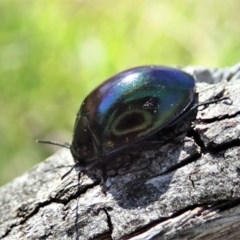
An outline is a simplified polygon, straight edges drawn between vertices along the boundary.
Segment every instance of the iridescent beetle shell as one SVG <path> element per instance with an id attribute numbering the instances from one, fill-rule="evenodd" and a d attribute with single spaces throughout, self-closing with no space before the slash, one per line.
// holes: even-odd
<path id="1" fill-rule="evenodd" d="M 75 124 L 73 139 L 70 149 L 75 160 L 80 165 L 88 165 L 95 161 L 97 157 L 101 156 L 103 157 L 125 148 L 130 145 L 146 138 L 177 121 L 178 118 L 190 108 L 194 102 L 195 88 L 195 80 L 192 76 L 180 70 L 172 68 L 156 66 L 143 66 L 130 69 L 122 72 L 108 79 L 88 95 L 83 102 L 78 112 Z"/>

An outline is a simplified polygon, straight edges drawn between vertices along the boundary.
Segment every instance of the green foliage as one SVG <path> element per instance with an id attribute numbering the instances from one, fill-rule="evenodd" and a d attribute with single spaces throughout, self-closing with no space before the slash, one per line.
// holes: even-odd
<path id="1" fill-rule="evenodd" d="M 90 90 L 108 77 L 124 69 L 139 65 L 149 64 L 172 65 L 199 65 L 219 67 L 234 64 L 239 61 L 240 51 L 240 30 L 239 25 L 240 19 L 238 2 L 233 0 L 227 2 L 223 0 L 204 1 L 185 0 L 163 1 L 154 0 L 144 1 L 76 0 L 72 1 L 56 0 L 29 1 L 25 0 L 1 0 L 0 5 L 1 24 L 0 29 L 0 103 L 1 114 L 0 123 L 0 185 L 8 181 L 28 169 L 34 164 L 44 159 L 55 151 L 52 147 L 35 144 L 35 139 L 40 138 L 54 139 L 62 142 L 71 141 L 71 135 L 76 113 L 82 100 Z"/>

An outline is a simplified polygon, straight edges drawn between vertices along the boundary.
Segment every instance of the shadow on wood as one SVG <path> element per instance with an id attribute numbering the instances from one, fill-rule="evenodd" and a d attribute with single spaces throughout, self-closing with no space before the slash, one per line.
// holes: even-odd
<path id="1" fill-rule="evenodd" d="M 179 126 L 175 137 L 158 143 L 149 141 L 117 157 L 114 161 L 118 162 L 120 167 L 107 169 L 107 181 L 103 184 L 101 178 L 101 171 L 89 170 L 88 174 L 83 174 L 78 183 L 78 174 L 74 171 L 61 181 L 61 178 L 73 164 L 73 159 L 68 149 L 61 150 L 20 177 L 0 189 L 0 239 L 7 239 L 209 239 L 239 239 L 240 219 L 240 177 L 240 83 L 238 79 L 240 66 L 238 65 L 230 68 L 220 69 L 188 68 L 197 78 L 197 90 L 199 94 L 199 102 L 203 102 L 209 99 L 227 96 L 232 100 L 232 104 L 226 101 L 211 104 L 205 108 L 199 107 L 197 114 L 191 125 L 189 120 L 185 120 L 183 126 Z"/>

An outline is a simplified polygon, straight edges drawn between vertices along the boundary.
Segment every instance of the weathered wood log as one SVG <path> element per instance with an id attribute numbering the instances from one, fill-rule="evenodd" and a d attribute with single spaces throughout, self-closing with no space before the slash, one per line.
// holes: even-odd
<path id="1" fill-rule="evenodd" d="M 61 150 L 20 177 L 11 182 L 0 189 L 0 239 L 7 239 L 177 239 L 240 239 L 240 80 L 240 65 L 223 69 L 187 68 L 196 76 L 200 102 L 216 98 L 227 97 L 231 99 L 198 108 L 197 114 L 186 119 L 171 131 L 164 131 L 157 142 L 152 140 L 127 151 L 119 156 L 108 161 L 116 162 L 117 166 L 105 169 L 105 181 L 102 180 L 102 170 L 87 169 L 78 182 L 78 171 L 73 171 L 62 180 L 61 178 L 73 164 L 73 159 L 68 149 Z"/>

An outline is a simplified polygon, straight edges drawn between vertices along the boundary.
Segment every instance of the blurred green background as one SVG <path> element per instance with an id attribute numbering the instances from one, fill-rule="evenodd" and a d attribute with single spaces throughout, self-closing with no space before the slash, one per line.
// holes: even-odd
<path id="1" fill-rule="evenodd" d="M 42 161 L 58 149 L 57 147 L 35 144 L 35 138 L 54 139 L 61 142 L 71 142 L 73 126 L 76 114 L 81 102 L 89 91 L 110 76 L 120 71 L 134 66 L 146 64 L 156 64 L 176 66 L 199 65 L 210 67 L 222 67 L 235 64 L 239 61 L 240 51 L 240 16 L 239 12 L 240 2 L 233 0 L 214 0 L 210 1 L 182 0 L 165 1 L 155 0 L 124 0 L 120 1 L 100 0 L 43 0 L 39 1 L 21 0 L 0 0 L 0 107 L 1 111 L 0 124 L 0 185 L 4 184 L 29 169 L 38 162 Z"/>

